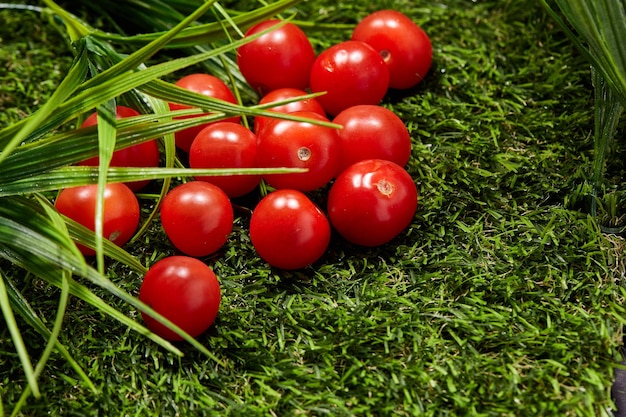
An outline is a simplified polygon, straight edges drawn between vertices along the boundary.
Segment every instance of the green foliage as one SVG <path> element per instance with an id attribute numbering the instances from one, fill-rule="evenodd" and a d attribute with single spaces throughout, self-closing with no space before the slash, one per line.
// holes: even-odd
<path id="1" fill-rule="evenodd" d="M 555 0 L 556 7 L 546 0 L 542 0 L 542 4 L 593 66 L 593 80 L 596 93 L 595 98 L 596 107 L 594 136 L 595 146 L 593 173 L 585 190 L 591 196 L 591 210 L 594 215 L 600 212 L 599 216 L 607 231 L 615 232 L 623 228 L 622 222 L 616 212 L 620 210 L 618 206 L 618 197 L 621 193 L 614 191 L 615 185 L 611 185 L 607 180 L 605 171 L 606 159 L 617 132 L 617 126 L 620 120 L 626 100 L 626 46 L 623 41 L 626 36 L 626 10 L 623 0 Z"/>
<path id="2" fill-rule="evenodd" d="M 204 59 L 229 50 L 228 42 L 190 50 L 138 51 L 132 66 L 121 52 L 123 41 L 109 51 L 111 72 L 89 73 L 73 84 L 75 94 L 54 93 L 64 75 L 97 58 L 91 53 L 111 45 L 98 30 L 85 45 L 77 40 L 73 67 L 67 46 L 44 20 L 32 12 L 0 10 L 3 66 L 10 70 L 0 88 L 0 106 L 5 105 L 4 145 L 29 121 L 19 121 L 44 106 L 51 95 L 65 96 L 0 165 L 0 219 L 2 250 L 3 308 L 8 297 L 27 353 L 18 356 L 8 329 L 0 328 L 0 401 L 9 412 L 20 407 L 25 415 L 305 415 L 368 416 L 400 415 L 453 416 L 608 416 L 611 405 L 609 390 L 624 322 L 624 239 L 600 233 L 596 220 L 572 200 L 573 191 L 592 176 L 594 156 L 594 94 L 587 62 L 539 5 L 532 1 L 348 2 L 316 1 L 298 3 L 283 14 L 304 21 L 317 49 L 349 36 L 350 25 L 376 8 L 395 7 L 410 15 L 431 35 L 435 49 L 434 67 L 424 83 L 408 92 L 392 92 L 384 103 L 405 120 L 413 138 L 413 155 L 408 167 L 420 188 L 420 207 L 410 228 L 387 246 L 373 249 L 358 248 L 334 236 L 328 254 L 312 268 L 288 273 L 271 269 L 255 255 L 246 230 L 255 196 L 239 200 L 235 229 L 223 251 L 206 261 L 220 277 L 224 301 L 215 326 L 193 345 L 162 346 L 144 337 L 135 298 L 145 268 L 173 251 L 157 222 L 147 221 L 139 235 L 123 251 L 103 242 L 103 262 L 84 262 L 74 254 L 69 237 L 94 244 L 93 235 L 52 213 L 47 202 L 63 184 L 98 181 L 97 170 L 67 168 L 67 164 L 98 152 L 99 134 L 95 129 L 73 130 L 81 115 L 113 99 L 134 102 L 149 97 L 154 109 L 139 117 L 114 124 L 108 138 L 118 147 L 161 135 L 169 163 L 160 171 L 106 170 L 108 179 L 186 177 L 175 163 L 170 134 L 190 122 L 172 121 L 159 104 L 173 96 L 222 113 L 261 114 L 251 105 L 215 108 L 215 102 L 178 91 L 165 81 L 172 73 L 206 67 Z M 166 184 L 158 182 L 141 196 L 146 220 L 153 214 Z M 25 355 L 46 359 L 47 346 L 55 346 L 42 371 L 23 372 Z M 122 3 L 104 1 L 98 2 L 105 27 L 124 24 L 107 19 L 119 12 L 107 8 Z M 58 300 L 70 294 L 57 338 L 51 337 L 63 309 Z M 606 154 L 611 174 L 618 176 L 621 168 L 613 153 Z M 42 80 L 54 56 L 61 56 L 48 84 Z M 221 6 L 252 11 L 257 2 L 238 2 Z M 159 26 L 169 13 L 154 14 L 155 32 L 170 29 Z M 34 385 L 43 393 L 40 399 L 22 397 Z M 31 38 L 19 28 L 31 24 L 41 36 Z M 69 268 L 45 268 L 51 256 Z M 193 3 L 181 0 L 162 5 L 166 10 Z M 11 69 L 29 67 L 25 79 Z M 130 8 L 160 2 L 128 2 Z M 179 9 L 184 17 L 197 8 Z M 90 5 L 69 9 L 78 14 Z M 206 24 L 217 16 L 207 12 Z M 323 193 L 313 196 L 323 205 Z M 45 247 L 62 248 L 47 254 Z"/>

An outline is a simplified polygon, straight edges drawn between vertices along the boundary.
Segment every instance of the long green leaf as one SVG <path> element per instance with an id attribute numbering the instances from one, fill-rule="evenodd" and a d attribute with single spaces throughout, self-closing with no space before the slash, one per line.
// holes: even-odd
<path id="1" fill-rule="evenodd" d="M 167 47 L 174 47 L 178 48 L 195 46 L 201 44 L 205 44 L 218 41 L 224 38 L 225 34 L 225 25 L 221 22 L 212 22 L 185 28 L 168 43 Z M 265 20 L 298 4 L 302 0 L 283 0 L 277 2 L 271 3 L 252 11 L 237 15 L 231 18 L 231 22 L 227 29 L 230 28 L 230 34 L 236 34 L 239 32 L 237 28 L 245 30 L 261 20 Z M 163 32 L 154 32 L 130 36 L 101 32 L 93 33 L 93 36 L 99 39 L 112 42 L 117 42 L 125 44 L 145 44 L 152 41 L 165 33 Z"/>
<path id="2" fill-rule="evenodd" d="M 88 89 L 93 86 L 96 86 L 121 75 L 133 71 L 146 61 L 166 45 L 181 31 L 188 26 L 209 9 L 216 0 L 209 0 L 204 3 L 193 13 L 188 16 L 178 24 L 166 32 L 162 33 L 144 46 L 116 64 L 97 75 L 85 83 L 81 88 Z M 111 48 L 110 53 L 115 53 Z"/>
<path id="3" fill-rule="evenodd" d="M 8 279 L 5 282 L 9 300 L 12 308 L 23 320 L 39 333 L 47 340 L 51 337 L 51 332 L 46 326 L 31 306 L 27 299 L 16 287 L 12 280 Z M 97 392 L 96 387 L 81 367 L 71 355 L 65 346 L 57 340 L 55 343 L 55 348 L 74 370 L 88 387 L 95 393 Z"/>
<path id="4" fill-rule="evenodd" d="M 109 165 L 115 149 L 116 137 L 116 104 L 114 99 L 98 107 L 97 116 L 98 120 L 97 127 L 98 132 L 99 154 L 98 179 L 97 183 L 98 187 L 95 216 L 95 234 L 97 269 L 100 274 L 104 274 L 103 236 L 104 200 L 104 195 L 107 182 L 107 174 Z"/>
<path id="5" fill-rule="evenodd" d="M 260 175 L 294 173 L 307 172 L 304 168 L 277 167 L 279 168 L 251 168 L 247 169 L 233 168 L 208 168 L 204 169 L 174 168 L 109 168 L 107 175 L 109 182 L 129 182 L 150 179 L 190 178 L 196 176 L 253 175 Z M 0 197 L 18 195 L 57 190 L 69 187 L 91 184 L 96 184 L 98 180 L 98 167 L 64 167 L 45 172 L 39 175 L 29 177 L 0 185 Z"/>
<path id="6" fill-rule="evenodd" d="M 59 86 L 52 95 L 46 102 L 35 114 L 28 118 L 22 123 L 18 123 L 3 130 L 8 133 L 3 135 L 0 130 L 0 166 L 17 146 L 26 140 L 32 134 L 40 130 L 40 128 L 58 107 L 62 103 L 75 92 L 79 85 L 85 80 L 88 69 L 88 64 L 85 45 L 84 41 L 77 44 L 78 53 L 68 73 Z"/>
<path id="7" fill-rule="evenodd" d="M 0 193 L 2 193 L 5 184 L 14 181 L 44 174 L 52 169 L 76 163 L 97 155 L 98 150 L 98 139 L 95 127 L 89 127 L 80 130 L 61 133 L 50 137 L 44 141 L 26 145 L 19 148 L 0 167 Z M 150 122 L 166 116 L 154 115 L 138 116 L 117 121 L 117 150 L 172 133 L 185 128 L 219 120 L 228 116 L 223 113 L 213 113 L 209 115 L 190 118 L 156 122 Z M 337 128 L 341 126 L 328 122 L 323 122 L 288 114 L 283 114 L 255 108 L 247 109 L 233 105 L 237 108 L 244 109 L 244 113 L 319 124 L 330 127 Z M 181 111 L 180 115 L 186 112 L 192 115 L 193 111 Z M 50 159 L 51 154 L 55 155 L 55 159 Z M 197 98 L 200 103 L 203 96 Z M 211 99 L 206 101 L 211 104 Z"/>
<path id="8" fill-rule="evenodd" d="M 16 321 L 9 300 L 6 287 L 4 274 L 0 274 L 0 310 L 2 313 L 16 350 L 24 371 L 27 382 L 35 397 L 39 398 L 41 396 L 36 378 L 34 369 Z"/>
<path id="9" fill-rule="evenodd" d="M 614 90 L 607 85 L 606 81 L 598 71 L 594 69 L 592 72 L 595 95 L 594 138 L 594 161 L 592 169 L 591 182 L 593 188 L 592 203 L 591 207 L 592 215 L 596 216 L 597 202 L 596 198 L 601 187 L 601 181 L 604 175 L 605 162 L 610 143 L 614 139 L 620 119 L 624 108 L 618 98 Z"/>
<path id="10" fill-rule="evenodd" d="M 593 66 L 598 70 L 618 96 L 623 105 L 626 105 L 626 41 L 626 12 L 624 2 L 620 0 L 554 0 L 561 14 L 557 13 L 547 0 L 540 0 L 544 6 L 584 54 L 588 56 Z M 574 30 L 570 30 L 569 24 Z"/>
<path id="11" fill-rule="evenodd" d="M 173 330 L 189 343 L 208 357 L 219 363 L 219 359 L 195 339 L 141 301 L 122 290 L 110 280 L 88 265 L 82 257 L 76 256 L 75 250 L 69 247 L 71 243 L 67 234 L 53 226 L 53 222 L 47 217 L 30 201 L 24 198 L 13 197 L 0 199 L 0 256 L 4 257 L 19 266 L 49 280 L 57 280 L 53 283 L 59 287 L 61 275 L 53 275 L 53 272 L 66 270 L 84 278 L 137 309 L 146 312 Z M 140 333 L 176 353 L 181 354 L 173 345 L 122 314 L 106 303 L 99 302 L 98 307 Z M 71 291 L 77 288 L 70 286 Z M 96 296 L 92 293 L 86 296 Z"/>
<path id="12" fill-rule="evenodd" d="M 38 378 L 41 374 L 49 357 L 50 356 L 58 341 L 58 336 L 60 332 L 67 305 L 67 303 L 69 292 L 69 280 L 72 274 L 67 271 L 62 271 L 61 292 L 53 328 L 47 340 L 47 342 L 43 352 L 34 370 L 35 378 Z M 26 402 L 31 393 L 30 386 L 27 386 L 23 391 L 18 401 L 14 407 L 12 415 L 17 415 L 17 414 Z"/>

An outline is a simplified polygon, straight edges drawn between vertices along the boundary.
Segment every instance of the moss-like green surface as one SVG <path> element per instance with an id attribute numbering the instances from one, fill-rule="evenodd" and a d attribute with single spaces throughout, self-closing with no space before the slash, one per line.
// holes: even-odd
<path id="1" fill-rule="evenodd" d="M 603 416 L 611 406 L 609 391 L 624 319 L 624 239 L 603 234 L 575 192 L 590 174 L 593 144 L 593 94 L 588 66 L 534 1 L 359 1 L 340 3 L 326 0 L 302 2 L 298 19 L 329 23 L 353 23 L 373 10 L 392 6 L 408 14 L 430 34 L 434 47 L 434 64 L 426 80 L 412 91 L 391 93 L 383 102 L 405 120 L 413 138 L 413 155 L 408 167 L 420 189 L 420 206 L 410 227 L 390 244 L 374 249 L 356 248 L 334 235 L 328 254 L 312 267 L 292 274 L 271 269 L 255 255 L 247 234 L 248 212 L 238 212 L 234 233 L 222 252 L 206 261 L 220 275 L 224 300 L 215 326 L 199 339 L 223 362 L 219 366 L 184 344 L 185 358 L 179 359 L 73 298 L 60 338 L 99 388 L 99 396 L 90 392 L 61 358 L 53 356 L 41 379 L 43 399 L 29 399 L 23 415 L 289 416 L 293 415 L 372 416 L 398 415 L 537 416 Z M 4 126 L 35 110 L 57 85 L 71 61 L 71 53 L 56 30 L 31 12 L 0 11 L 0 126 Z M 8 411 L 26 384 L 7 332 L 0 328 L 0 398 Z M 57 292 L 28 277 L 21 278 L 22 289 L 44 317 L 53 318 Z M 172 250 L 157 227 L 131 249 L 146 264 Z M 135 294 L 141 278 L 111 262 L 108 269 L 114 281 Z M 317 49 L 348 37 L 349 30 L 317 30 L 309 32 Z M 43 348 L 40 337 L 24 328 L 33 356 Z M 618 148 L 609 164 L 613 181 L 622 177 Z M 137 317 L 114 298 L 111 303 Z"/>

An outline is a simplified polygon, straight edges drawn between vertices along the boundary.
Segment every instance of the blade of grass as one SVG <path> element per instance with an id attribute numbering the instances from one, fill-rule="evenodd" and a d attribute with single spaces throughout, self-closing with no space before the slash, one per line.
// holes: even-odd
<path id="1" fill-rule="evenodd" d="M 598 70 L 618 95 L 622 105 L 626 105 L 626 44 L 623 40 L 626 36 L 626 13 L 623 1 L 617 0 L 554 0 L 562 14 L 563 18 L 548 4 L 547 0 L 540 0 L 544 7 L 563 29 L 568 36 L 584 55 L 588 57 L 593 66 Z M 574 31 L 570 29 L 568 23 L 573 27 Z"/>
<path id="2" fill-rule="evenodd" d="M 61 290 L 60 296 L 54 323 L 43 352 L 34 370 L 35 378 L 38 378 L 44 368 L 47 361 L 56 345 L 61 328 L 66 309 L 69 292 L 69 280 L 72 274 L 68 271 L 62 271 Z M 31 389 L 28 385 L 23 391 L 17 403 L 15 404 L 12 416 L 17 415 L 26 402 L 31 393 Z"/>
<path id="3" fill-rule="evenodd" d="M 66 270 L 85 279 L 107 291 L 136 309 L 146 312 L 171 329 L 202 353 L 217 363 L 222 362 L 204 346 L 173 323 L 136 298 L 124 291 L 95 269 L 86 264 L 84 258 L 76 256 L 69 237 L 60 230 L 51 226 L 52 221 L 41 212 L 33 202 L 26 198 L 0 198 L 0 255 L 8 259 L 13 263 L 46 279 L 58 286 L 61 285 L 58 272 Z M 171 344 L 101 300 L 89 291 L 89 294 L 82 294 L 95 300 L 98 308 L 121 321 L 129 327 L 174 352 L 178 354 L 180 351 Z"/>
<path id="4" fill-rule="evenodd" d="M 110 100 L 106 103 L 98 107 L 97 114 L 98 122 L 97 124 L 99 148 L 99 155 L 98 178 L 97 184 L 98 188 L 94 218 L 95 236 L 95 245 L 97 269 L 100 274 L 104 275 L 103 233 L 104 203 L 104 195 L 107 182 L 107 174 L 111 159 L 115 148 L 116 138 L 116 104 L 115 100 Z"/>
<path id="5" fill-rule="evenodd" d="M 77 47 L 78 50 L 77 55 L 67 75 L 52 95 L 40 109 L 33 115 L 25 119 L 23 123 L 17 123 L 4 130 L 8 131 L 8 135 L 2 135 L 3 131 L 0 131 L 0 166 L 17 146 L 26 140 L 28 136 L 35 132 L 40 131 L 41 127 L 48 118 L 57 108 L 62 103 L 74 93 L 78 87 L 86 79 L 88 68 L 88 64 L 86 50 L 84 42 L 78 42 Z"/>
<path id="6" fill-rule="evenodd" d="M 161 63 L 141 70 L 117 75 L 89 88 L 81 87 L 81 91 L 62 103 L 58 103 L 56 107 L 47 114 L 42 115 L 38 112 L 0 131 L 0 147 L 5 140 L 13 143 L 30 142 L 64 123 L 73 119 L 78 115 L 94 108 L 103 103 L 166 75 L 235 49 L 242 45 L 251 41 L 264 34 L 273 28 L 268 29 L 246 38 L 203 53 L 184 57 Z M 23 124 L 29 123 L 36 116 L 39 121 L 37 129 L 28 130 L 26 134 L 22 133 L 18 141 L 10 139 L 20 130 Z M 243 107 L 235 105 L 227 106 L 235 115 L 242 111 Z M 204 104 L 209 103 L 209 107 L 219 102 L 219 100 L 211 100 L 205 96 Z M 179 88 L 181 94 L 195 95 L 189 91 L 185 93 L 184 89 Z M 161 88 L 165 87 L 166 83 L 157 85 Z M 115 65 L 123 65 L 119 63 Z"/>
<path id="7" fill-rule="evenodd" d="M 153 221 L 157 218 L 162 200 L 170 189 L 171 177 L 165 177 L 163 180 L 159 194 L 153 205 L 150 213 L 147 218 L 142 224 L 137 232 L 131 239 L 129 243 L 133 242 L 140 238 L 149 228 Z M 168 103 L 164 101 L 145 94 L 137 90 L 136 94 L 142 98 L 147 103 L 153 112 L 164 120 L 171 121 L 171 113 Z M 170 168 L 174 167 L 176 160 L 175 134 L 172 132 L 163 135 L 163 139 L 165 158 L 165 167 Z"/>
<path id="8" fill-rule="evenodd" d="M 21 146 L 4 164 L 0 165 L 0 184 L 6 183 L 31 176 L 38 176 L 58 167 L 74 164 L 96 155 L 98 142 L 96 130 L 93 126 L 76 131 L 66 132 L 49 137 L 43 142 Z M 120 149 L 189 127 L 222 119 L 227 116 L 221 113 L 198 117 L 150 123 L 147 122 L 164 116 L 154 115 L 123 119 L 117 121 L 117 144 L 116 149 Z M 245 113 L 252 115 L 261 115 L 289 120 L 322 124 L 333 128 L 341 126 L 335 124 L 317 121 L 301 117 L 264 110 L 251 109 Z M 52 159 L 48 158 L 51 154 L 56 156 Z"/>
<path id="9" fill-rule="evenodd" d="M 126 73 L 134 70 L 145 62 L 168 43 L 181 31 L 188 26 L 207 11 L 214 4 L 215 0 L 211 0 L 202 4 L 197 10 L 171 29 L 119 62 L 86 82 L 81 89 L 88 89 Z M 112 48 L 108 47 L 112 54 L 117 55 Z"/>
<path id="10" fill-rule="evenodd" d="M 47 340 L 51 337 L 51 333 L 30 305 L 25 297 L 19 291 L 11 280 L 7 279 L 5 283 L 7 290 L 9 299 L 12 307 L 15 312 Z M 97 389 L 89 377 L 64 346 L 58 340 L 54 343 L 57 350 L 91 390 L 93 393 L 97 393 Z"/>
<path id="11" fill-rule="evenodd" d="M 611 142 L 615 137 L 620 119 L 623 112 L 623 107 L 614 90 L 608 86 L 605 78 L 594 67 L 592 70 L 592 76 L 594 88 L 595 115 L 594 118 L 594 157 L 591 180 L 592 188 L 591 212 L 594 217 L 597 215 L 597 200 L 601 186 L 602 178 L 604 177 L 606 156 Z"/>
<path id="12" fill-rule="evenodd" d="M 0 309 L 2 313 L 24 371 L 25 376 L 29 386 L 36 398 L 40 398 L 41 395 L 39 389 L 35 372 L 26 347 L 12 310 L 5 284 L 5 275 L 0 270 Z"/>
<path id="13" fill-rule="evenodd" d="M 176 48 L 189 47 L 219 41 L 225 35 L 224 31 L 225 25 L 221 22 L 212 22 L 185 28 L 168 43 L 167 47 L 178 47 Z M 302 0 L 283 0 L 276 2 L 267 4 L 252 11 L 237 15 L 231 18 L 226 18 L 233 30 L 232 34 L 237 34 L 262 20 L 269 18 L 298 4 Z M 92 35 L 99 39 L 122 44 L 144 44 L 152 41 L 163 34 L 163 32 L 157 32 L 128 36 L 110 33 L 101 32 L 97 32 Z M 220 6 L 220 12 L 229 13 Z"/>
<path id="14" fill-rule="evenodd" d="M 85 263 L 84 259 L 76 257 L 72 250 L 52 237 L 58 233 L 49 230 L 49 224 L 45 217 L 35 211 L 30 203 L 13 199 L 15 204 L 10 207 L 4 204 L 6 199 L 0 199 L 0 204 L 3 210 L 0 219 L 0 256 L 44 279 L 54 285 L 61 286 L 62 271 L 69 271 L 106 290 L 114 296 L 139 310 L 148 312 L 178 333 L 198 350 L 219 363 L 216 357 L 197 341 L 141 301 L 122 290 L 107 278 Z M 169 342 L 153 333 L 137 322 L 129 318 L 98 297 L 85 287 L 72 280 L 69 285 L 71 293 L 90 303 L 100 310 L 123 323 L 133 330 L 145 336 L 178 355 L 183 354 Z M 16 218 L 27 216 L 34 218 L 28 227 L 6 215 L 11 214 Z M 32 363 L 29 369 L 32 378 Z M 33 393 L 38 392 L 35 385 Z M 22 357 L 25 352 L 20 348 Z"/>
<path id="15" fill-rule="evenodd" d="M 140 180 L 153 179 L 190 178 L 195 176 L 210 175 L 259 175 L 307 172 L 305 168 L 291 168 L 287 167 L 271 168 L 252 168 L 248 169 L 232 168 L 208 168 L 204 169 L 176 168 L 112 168 L 107 171 L 108 182 L 128 182 Z M 0 197 L 4 197 L 16 195 L 23 195 L 38 192 L 52 191 L 68 187 L 98 183 L 98 169 L 94 167 L 84 167 L 64 167 L 48 171 L 41 174 L 4 184 L 0 188 Z"/>

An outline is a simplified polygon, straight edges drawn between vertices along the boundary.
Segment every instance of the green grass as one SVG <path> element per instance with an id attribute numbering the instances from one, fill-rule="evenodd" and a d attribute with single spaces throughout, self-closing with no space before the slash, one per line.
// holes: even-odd
<path id="1" fill-rule="evenodd" d="M 580 192 L 592 169 L 593 94 L 588 65 L 535 1 L 358 1 L 343 3 L 316 0 L 300 4 L 298 19 L 351 24 L 375 8 L 395 7 L 412 16 L 431 36 L 435 51 L 433 68 L 426 81 L 411 91 L 391 94 L 384 102 L 405 120 L 415 142 L 409 168 L 420 189 L 420 205 L 412 225 L 392 243 L 376 249 L 361 249 L 334 236 L 328 254 L 310 269 L 288 273 L 271 269 L 255 255 L 247 235 L 248 211 L 239 211 L 233 235 L 221 253 L 207 260 L 222 280 L 223 302 L 216 325 L 199 339 L 222 361 L 218 365 L 187 345 L 181 345 L 186 357 L 178 358 L 72 297 L 60 338 L 98 387 L 99 396 L 89 392 L 62 358 L 53 355 L 41 378 L 42 400 L 30 399 L 23 415 L 93 415 L 228 416 L 352 415 L 585 416 L 606 415 L 611 405 L 609 391 L 624 324 L 624 239 L 601 233 L 597 220 L 590 217 Z M 57 31 L 32 13 L 0 11 L 0 128 L 35 110 L 59 83 L 72 57 Z M 27 385 L 8 333 L 0 327 L 0 399 L 8 411 Z M 19 287 L 46 320 L 53 320 L 59 292 L 26 275 Z M 129 249 L 147 265 L 172 251 L 157 226 Z M 135 295 L 142 278 L 109 261 L 107 271 L 117 284 Z M 609 158 L 607 177 L 617 190 L 623 189 L 623 151 L 618 143 Z M 311 31 L 317 49 L 349 36 L 349 31 Z M 21 322 L 32 356 L 42 351 L 45 341 Z M 94 290 L 134 318 L 138 314 L 118 300 Z M 250 206 L 254 199 L 237 202 Z M 323 192 L 315 198 L 323 205 Z"/>

